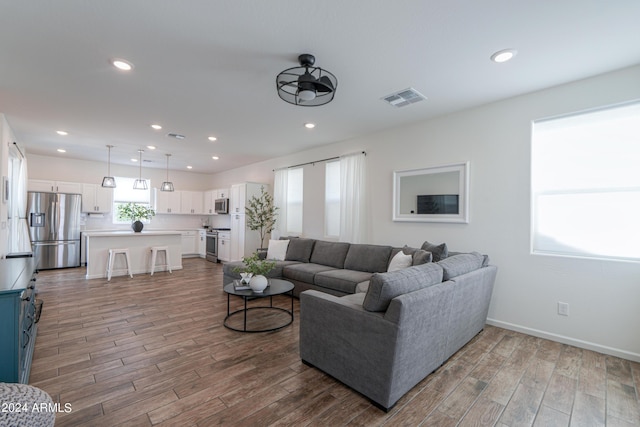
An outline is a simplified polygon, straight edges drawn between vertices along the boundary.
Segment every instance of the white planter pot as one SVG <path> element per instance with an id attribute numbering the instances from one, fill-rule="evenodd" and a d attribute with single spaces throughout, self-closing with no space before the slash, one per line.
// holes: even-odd
<path id="1" fill-rule="evenodd" d="M 262 293 L 264 290 L 268 285 L 268 280 L 265 276 L 261 275 L 259 275 L 251 277 L 250 282 L 250 286 L 253 292 L 256 293 Z"/>

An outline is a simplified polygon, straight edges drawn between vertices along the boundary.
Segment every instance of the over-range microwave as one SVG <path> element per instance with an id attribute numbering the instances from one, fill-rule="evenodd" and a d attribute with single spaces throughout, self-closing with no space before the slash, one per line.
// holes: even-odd
<path id="1" fill-rule="evenodd" d="M 223 198 L 221 199 L 216 199 L 215 202 L 215 213 L 220 214 L 228 214 L 228 209 L 229 199 L 227 198 Z"/>

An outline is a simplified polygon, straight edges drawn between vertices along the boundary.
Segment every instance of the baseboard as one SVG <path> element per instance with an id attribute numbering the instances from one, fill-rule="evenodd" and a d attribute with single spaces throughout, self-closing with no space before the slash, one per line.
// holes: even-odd
<path id="1" fill-rule="evenodd" d="M 551 333 L 510 323 L 488 318 L 486 323 L 498 327 L 523 333 L 541 338 L 543 338 L 577 347 L 594 351 L 601 353 L 618 357 L 640 363 L 640 354 L 601 345 L 561 335 Z"/>

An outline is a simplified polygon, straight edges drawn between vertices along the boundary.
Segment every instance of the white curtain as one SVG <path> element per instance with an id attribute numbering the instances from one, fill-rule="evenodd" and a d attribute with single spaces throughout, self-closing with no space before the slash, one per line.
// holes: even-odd
<path id="1" fill-rule="evenodd" d="M 275 170 L 274 183 L 274 205 L 278 208 L 277 212 L 278 212 L 276 224 L 275 228 L 271 234 L 273 239 L 277 239 L 281 236 L 286 235 L 287 227 L 287 203 L 288 181 L 288 169 Z"/>
<path id="2" fill-rule="evenodd" d="M 8 223 L 9 242 L 8 243 L 8 253 L 14 253 L 31 252 L 31 245 L 28 225 L 26 217 L 27 201 L 27 160 L 23 156 L 19 154 L 14 146 L 11 146 L 9 152 L 10 159 L 9 160 L 10 167 L 9 176 L 9 200 Z M 3 187 L 2 192 L 7 191 Z"/>
<path id="3" fill-rule="evenodd" d="M 340 196 L 341 200 L 340 207 L 340 230 L 339 241 L 355 243 L 362 243 L 366 242 L 366 232 L 367 228 L 366 217 L 366 157 L 364 153 L 340 156 Z"/>

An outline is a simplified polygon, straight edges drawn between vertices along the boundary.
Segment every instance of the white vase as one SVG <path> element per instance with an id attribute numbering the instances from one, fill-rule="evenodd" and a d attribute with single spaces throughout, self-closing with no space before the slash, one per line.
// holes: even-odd
<path id="1" fill-rule="evenodd" d="M 268 280 L 265 276 L 261 275 L 256 275 L 250 278 L 250 286 L 253 292 L 256 293 L 262 293 L 264 290 L 268 285 Z"/>

